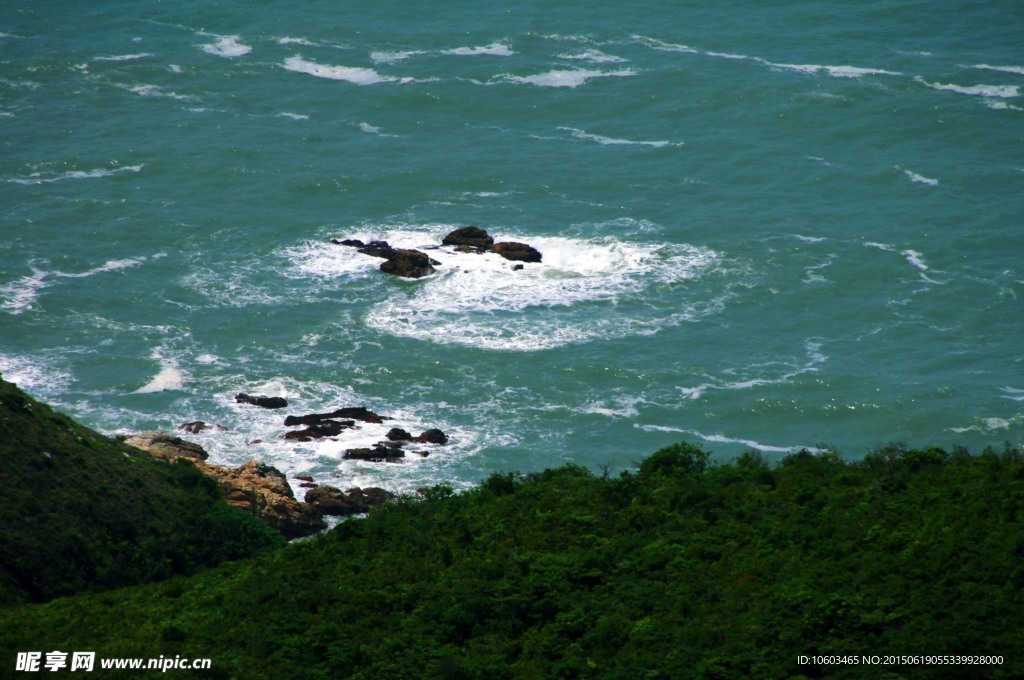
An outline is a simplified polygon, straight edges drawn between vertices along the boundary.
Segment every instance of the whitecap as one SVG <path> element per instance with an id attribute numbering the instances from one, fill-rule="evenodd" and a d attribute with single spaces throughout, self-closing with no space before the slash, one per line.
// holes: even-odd
<path id="1" fill-rule="evenodd" d="M 144 164 L 130 166 L 123 166 L 112 168 L 102 168 L 86 171 L 75 170 L 57 174 L 45 175 L 38 172 L 23 178 L 8 178 L 7 182 L 25 185 L 35 185 L 73 179 L 95 179 L 113 176 L 124 172 L 137 173 L 143 169 Z"/>
<path id="2" fill-rule="evenodd" d="M 937 186 L 939 183 L 939 179 L 929 178 L 907 169 L 903 169 L 903 171 L 913 182 L 925 184 L 931 186 Z"/>
<path id="3" fill-rule="evenodd" d="M 149 97 L 168 98 L 181 101 L 195 101 L 195 97 L 188 95 L 181 95 L 171 91 L 167 91 L 158 86 L 150 84 L 145 84 L 134 86 L 122 86 L 132 93 L 145 97 Z"/>
<path id="4" fill-rule="evenodd" d="M 83 278 L 102 273 L 117 271 L 138 266 L 146 262 L 146 257 L 140 258 L 126 258 L 109 260 L 98 267 L 79 273 L 55 272 L 53 275 L 68 278 Z"/>
<path id="5" fill-rule="evenodd" d="M 840 66 L 805 64 L 784 64 L 765 61 L 758 59 L 770 67 L 812 74 L 824 73 L 830 76 L 840 78 L 858 78 L 869 75 L 903 75 L 900 73 L 879 69 L 865 68 L 849 66 Z"/>
<path id="6" fill-rule="evenodd" d="M 659 141 L 642 141 L 614 138 L 589 133 L 583 130 L 566 127 L 560 127 L 557 129 L 571 132 L 575 138 L 593 141 L 603 145 L 631 145 L 648 146 L 658 148 L 673 145 L 682 147 L 682 143 L 675 143 L 663 140 Z"/>
<path id="7" fill-rule="evenodd" d="M 130 61 L 154 57 L 155 55 L 151 53 L 139 53 L 135 54 L 119 55 L 103 57 L 95 57 L 93 61 L 106 62 L 115 62 Z"/>
<path id="8" fill-rule="evenodd" d="M 499 42 L 495 42 L 488 45 L 473 47 L 461 47 L 442 51 L 443 54 L 462 56 L 479 56 L 483 55 L 500 56 L 511 56 L 516 53 L 505 44 Z"/>
<path id="9" fill-rule="evenodd" d="M 443 250 L 429 251 L 441 264 L 433 279 L 375 306 L 366 319 L 367 325 L 387 333 L 436 342 L 517 351 L 529 351 L 624 336 L 652 334 L 667 325 L 694 318 L 699 313 L 684 303 L 667 319 L 615 313 L 582 317 L 574 310 L 577 306 L 616 301 L 636 294 L 653 283 L 671 284 L 689 280 L 710 267 L 717 257 L 713 252 L 690 246 L 626 243 L 610 239 L 585 240 L 553 237 L 532 237 L 527 240 L 543 253 L 544 261 L 517 272 L 510 271 L 512 264 L 495 254 L 469 255 Z M 530 310 L 544 310 L 543 314 L 522 314 Z"/>
<path id="10" fill-rule="evenodd" d="M 290 112 L 283 112 L 277 115 L 281 117 L 288 118 L 294 120 L 303 120 L 301 121 L 309 120 L 309 116 L 304 114 L 298 114 Z"/>
<path id="11" fill-rule="evenodd" d="M 555 70 L 530 76 L 521 76 L 503 75 L 504 81 L 520 84 L 525 84 L 543 87 L 576 88 L 595 78 L 614 77 L 624 77 L 635 76 L 636 72 L 630 69 L 626 69 L 615 71 L 605 71 L 581 69 L 561 70 Z"/>
<path id="12" fill-rule="evenodd" d="M 391 52 L 383 51 L 375 51 L 370 54 L 370 59 L 376 63 L 392 63 L 403 60 L 425 53 L 421 51 L 395 51 Z"/>
<path id="13" fill-rule="evenodd" d="M 314 47 L 318 45 L 309 39 L 303 38 L 282 37 L 277 40 L 278 44 L 283 45 L 298 45 L 303 46 Z"/>
<path id="14" fill-rule="evenodd" d="M 1004 398 L 1016 401 L 1024 401 L 1024 389 L 1013 388 L 1008 386 L 999 389 L 1005 394 Z"/>
<path id="15" fill-rule="evenodd" d="M 592 63 L 625 63 L 627 60 L 621 57 L 610 55 L 596 49 L 589 49 L 580 53 L 572 54 L 564 54 L 558 55 L 558 58 L 567 60 L 586 61 Z"/>
<path id="16" fill-rule="evenodd" d="M 1020 96 L 1020 87 L 1015 85 L 986 85 L 962 86 L 953 84 L 931 83 L 919 77 L 915 79 L 930 88 L 942 91 L 948 91 L 973 96 L 979 96 L 989 98 L 1012 98 Z"/>
<path id="17" fill-rule="evenodd" d="M 0 354 L 0 375 L 5 381 L 15 384 L 22 389 L 34 395 L 43 395 L 60 393 L 68 388 L 74 381 L 72 375 L 51 365 L 45 365 L 36 358 Z"/>
<path id="18" fill-rule="evenodd" d="M 33 274 L 22 278 L 0 287 L 0 294 L 4 299 L 0 308 L 12 314 L 20 314 L 30 309 L 38 298 L 41 290 L 52 284 L 47 279 L 49 273 L 33 268 Z"/>
<path id="19" fill-rule="evenodd" d="M 239 42 L 239 36 L 234 35 L 230 36 L 213 36 L 219 39 L 214 43 L 200 46 L 203 51 L 211 55 L 229 58 L 235 58 L 246 55 L 252 51 L 252 47 Z"/>
<path id="20" fill-rule="evenodd" d="M 997 66 L 985 64 L 977 64 L 972 66 L 972 68 L 984 70 L 989 70 L 1014 74 L 1019 75 L 1024 75 L 1024 67 L 1020 66 Z"/>
<path id="21" fill-rule="evenodd" d="M 158 349 L 151 356 L 160 363 L 160 369 L 150 382 L 136 390 L 135 393 L 140 394 L 156 393 L 171 390 L 181 390 L 185 382 L 185 374 L 174 359 L 163 357 Z"/>
<path id="22" fill-rule="evenodd" d="M 395 78 L 383 76 L 373 69 L 361 67 L 331 66 L 318 64 L 304 59 L 300 56 L 294 56 L 285 60 L 283 67 L 288 70 L 327 79 L 344 81 L 360 85 L 371 85 L 386 82 L 395 82 Z"/>
<path id="23" fill-rule="evenodd" d="M 699 54 L 700 51 L 686 45 L 669 43 L 661 40 L 645 36 L 637 35 L 633 35 L 631 38 L 655 50 Z"/>
<path id="24" fill-rule="evenodd" d="M 763 444 L 753 440 L 730 437 L 720 433 L 712 434 L 706 434 L 695 430 L 649 424 L 636 425 L 637 428 L 646 431 L 664 432 L 691 435 L 712 443 L 741 444 L 755 450 L 763 452 L 790 453 L 801 450 L 806 450 L 812 452 L 820 452 L 821 450 L 815 447 L 797 446 L 776 446 Z"/>

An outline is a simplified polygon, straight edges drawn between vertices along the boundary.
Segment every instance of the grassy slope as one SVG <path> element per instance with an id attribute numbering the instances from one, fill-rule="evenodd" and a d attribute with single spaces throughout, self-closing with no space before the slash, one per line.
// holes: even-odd
<path id="1" fill-rule="evenodd" d="M 189 574 L 222 561 L 247 556 L 282 543 L 278 536 L 249 516 L 224 504 L 216 485 L 188 464 L 169 464 L 89 430 L 36 401 L 10 383 L 0 381 L 0 604 L 43 600 L 88 589 L 103 589 L 157 580 L 177 574 Z"/>
<path id="2" fill-rule="evenodd" d="M 665 448 L 645 461 L 637 472 L 605 479 L 573 466 L 527 475 L 494 475 L 472 492 L 454 495 L 443 486 L 343 524 L 325 536 L 189 578 L 0 612 L 0 663 L 13 663 L 13 651 L 28 649 L 96 650 L 99 656 L 210 657 L 214 666 L 201 677 L 302 678 L 647 678 L 928 677 L 1024 677 L 1024 463 L 1018 450 L 971 457 L 961 452 L 882 450 L 853 465 L 831 455 L 798 454 L 772 469 L 752 454 L 726 466 L 708 467 L 706 453 L 684 444 Z M 998 667 L 906 666 L 796 666 L 799 654 L 1000 654 L 1006 661 Z"/>

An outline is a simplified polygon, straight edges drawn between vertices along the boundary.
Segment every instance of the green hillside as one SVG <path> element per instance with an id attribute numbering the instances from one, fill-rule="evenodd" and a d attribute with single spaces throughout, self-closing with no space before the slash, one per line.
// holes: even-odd
<path id="1" fill-rule="evenodd" d="M 0 660 L 12 668 L 17 650 L 96 650 L 97 657 L 210 658 L 212 668 L 201 672 L 169 671 L 169 677 L 238 678 L 665 678 L 1024 678 L 1024 456 L 1014 447 L 973 456 L 962 451 L 882 449 L 853 464 L 833 454 L 798 453 L 771 467 L 753 453 L 726 465 L 710 466 L 706 453 L 685 443 L 664 448 L 621 476 L 597 475 L 575 465 L 531 474 L 494 474 L 476 489 L 457 495 L 443 485 L 345 522 L 323 536 L 186 578 L 0 611 Z M 997 655 L 1000 664 L 950 666 L 930 655 Z M 844 664 L 798 663 L 800 655 L 845 660 Z M 911 658 L 870 664 L 870 656 Z"/>
<path id="2" fill-rule="evenodd" d="M 0 382 L 0 604 L 45 600 L 85 590 L 100 590 L 157 580 L 180 574 L 191 574 L 225 560 L 238 559 L 284 543 L 282 539 L 258 521 L 223 502 L 217 485 L 189 464 L 170 464 L 89 430 L 35 400 L 10 383 Z"/>

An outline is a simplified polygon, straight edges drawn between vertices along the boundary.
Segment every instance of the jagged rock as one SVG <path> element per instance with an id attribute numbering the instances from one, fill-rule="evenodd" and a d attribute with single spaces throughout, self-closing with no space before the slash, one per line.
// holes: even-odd
<path id="1" fill-rule="evenodd" d="M 378 424 L 391 418 L 379 415 L 363 407 L 345 407 L 329 413 L 295 416 L 291 415 L 287 416 L 284 422 L 285 426 L 310 425 L 333 419 L 344 418 L 358 420 L 365 422 Z"/>
<path id="2" fill-rule="evenodd" d="M 337 245 L 341 245 L 360 248 L 364 247 L 365 245 L 361 240 L 355 239 L 347 239 L 341 240 L 335 239 L 331 239 L 331 243 Z"/>
<path id="3" fill-rule="evenodd" d="M 407 278 L 420 278 L 436 272 L 433 266 L 434 261 L 421 251 L 409 249 L 397 249 L 380 267 L 381 271 L 394 275 Z"/>
<path id="4" fill-rule="evenodd" d="M 219 431 L 223 431 L 227 430 L 224 426 L 215 424 L 211 425 L 201 420 L 180 424 L 178 430 L 192 434 L 197 434 L 207 429 L 213 429 Z"/>
<path id="5" fill-rule="evenodd" d="M 412 440 L 412 435 L 404 429 L 395 427 L 391 429 L 386 435 L 386 439 L 393 441 L 407 441 Z"/>
<path id="6" fill-rule="evenodd" d="M 354 460 L 362 460 L 370 462 L 397 462 L 405 456 L 405 452 L 399 449 L 391 449 L 381 446 L 377 446 L 372 448 L 359 448 L 346 450 L 343 455 L 343 459 Z"/>
<path id="7" fill-rule="evenodd" d="M 126 437 L 123 441 L 128 444 L 158 457 L 170 459 L 182 457 L 193 460 L 204 461 L 208 458 L 208 454 L 200 445 L 186 441 L 179 437 L 165 432 L 155 431 L 142 433 Z"/>
<path id="8" fill-rule="evenodd" d="M 541 262 L 542 256 L 538 250 L 527 244 L 509 241 L 497 243 L 490 247 L 491 251 L 500 255 L 506 259 L 515 261 L 526 262 Z"/>
<path id="9" fill-rule="evenodd" d="M 461 246 L 472 248 L 479 252 L 483 251 L 489 248 L 494 244 L 494 240 L 486 231 L 475 226 L 467 226 L 453 231 L 446 235 L 442 241 L 442 245 Z"/>
<path id="10" fill-rule="evenodd" d="M 386 259 L 393 257 L 397 251 L 385 241 L 371 241 L 363 247 L 359 248 L 358 252 L 363 254 Z"/>
<path id="11" fill-rule="evenodd" d="M 253 460 L 237 468 L 230 468 L 200 463 L 200 469 L 218 482 L 225 494 L 225 499 L 229 504 L 247 511 L 276 529 L 289 539 L 312 535 L 327 527 L 320 513 L 314 508 L 296 500 L 284 474 L 264 463 Z"/>
<path id="12" fill-rule="evenodd" d="M 396 498 L 395 494 L 380 488 L 374 487 L 363 489 L 356 487 L 343 492 L 335 487 L 326 485 L 317 487 L 306 492 L 305 497 L 306 503 L 324 515 L 343 516 L 366 513 L 372 508 Z"/>
<path id="13" fill-rule="evenodd" d="M 413 441 L 420 443 L 446 444 L 449 440 L 448 436 L 440 429 L 433 428 L 425 431 L 419 436 L 412 440 Z"/>
<path id="14" fill-rule="evenodd" d="M 245 403 L 254 405 L 268 409 L 278 409 L 287 407 L 287 400 L 281 397 L 253 396 L 243 393 L 239 393 L 235 398 L 236 403 Z"/>
<path id="15" fill-rule="evenodd" d="M 354 421 L 350 420 L 344 421 L 340 421 L 327 419 L 319 421 L 310 425 L 303 430 L 289 432 L 284 435 L 284 439 L 304 441 L 310 441 L 314 439 L 319 439 L 338 436 L 344 429 L 350 429 L 354 427 Z"/>

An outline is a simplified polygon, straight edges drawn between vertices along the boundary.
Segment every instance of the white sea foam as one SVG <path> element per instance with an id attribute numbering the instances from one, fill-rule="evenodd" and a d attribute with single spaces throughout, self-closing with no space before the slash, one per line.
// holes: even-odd
<path id="1" fill-rule="evenodd" d="M 151 357 L 159 362 L 160 369 L 150 382 L 136 390 L 135 393 L 140 394 L 154 393 L 172 390 L 181 390 L 187 378 L 175 359 L 164 356 L 162 350 L 158 349 L 152 353 Z"/>
<path id="2" fill-rule="evenodd" d="M 182 95 L 172 91 L 168 91 L 156 85 L 147 84 L 132 86 L 122 86 L 132 93 L 145 97 L 166 98 L 182 101 L 195 101 L 196 97 L 189 95 Z"/>
<path id="3" fill-rule="evenodd" d="M 913 182 L 925 184 L 931 186 L 937 186 L 939 183 L 939 179 L 929 178 L 907 169 L 903 169 L 903 171 Z"/>
<path id="4" fill-rule="evenodd" d="M 1002 430 L 1006 430 L 1019 425 L 1024 425 L 1024 414 L 1018 414 L 1009 418 L 997 417 L 980 417 L 975 419 L 975 424 L 969 426 L 948 428 L 951 431 L 957 433 L 965 433 L 974 431 L 989 434 L 995 431 Z"/>
<path id="5" fill-rule="evenodd" d="M 106 62 L 115 62 L 130 61 L 154 57 L 155 55 L 151 53 L 139 53 L 137 54 L 120 55 L 101 57 L 95 57 L 93 61 Z"/>
<path id="6" fill-rule="evenodd" d="M 605 315 L 580 315 L 574 308 L 578 305 L 591 305 L 627 299 L 652 285 L 674 285 L 693 279 L 716 265 L 720 257 L 711 250 L 685 245 L 622 242 L 614 238 L 577 239 L 562 237 L 525 237 L 491 232 L 497 240 L 525 240 L 542 252 L 543 262 L 527 264 L 520 272 L 512 270 L 514 263 L 492 253 L 467 255 L 446 247 L 427 250 L 428 254 L 440 263 L 435 274 L 417 281 L 392 280 L 400 288 L 372 308 L 364 323 L 381 332 L 444 344 L 457 344 L 518 351 L 527 351 L 608 338 L 656 333 L 661 327 L 701 316 L 700 300 L 688 305 L 683 302 L 668 317 L 650 318 L 637 313 L 616 313 L 614 307 Z M 283 251 L 292 264 L 290 276 L 326 278 L 378 277 L 380 260 L 357 253 L 354 248 L 316 242 Z M 365 241 L 384 238 L 394 247 L 428 248 L 454 227 L 450 225 L 424 227 L 389 227 L 346 235 Z"/>
<path id="7" fill-rule="evenodd" d="M 769 62 L 756 59 L 773 68 L 796 71 L 809 74 L 817 74 L 824 73 L 830 76 L 840 78 L 858 78 L 869 75 L 903 75 L 900 73 L 881 69 L 865 68 L 849 66 L 816 65 L 812 64 L 785 64 Z"/>
<path id="8" fill-rule="evenodd" d="M 488 45 L 472 47 L 461 47 L 442 51 L 443 54 L 462 56 L 479 56 L 483 55 L 498 56 L 511 56 L 515 54 L 513 50 L 505 44 L 499 42 L 495 42 Z"/>
<path id="9" fill-rule="evenodd" d="M 48 273 L 33 268 L 33 274 L 19 279 L 0 287 L 0 294 L 3 298 L 3 302 L 0 308 L 12 314 L 19 314 L 31 309 L 33 305 L 38 298 L 41 290 L 49 286 L 51 282 L 47 281 Z"/>
<path id="10" fill-rule="evenodd" d="M 929 82 L 920 77 L 916 77 L 915 79 L 930 88 L 942 91 L 948 91 L 973 96 L 979 96 L 989 98 L 1014 98 L 1020 96 L 1020 86 L 1014 85 L 986 85 L 964 86 Z"/>
<path id="11" fill-rule="evenodd" d="M 359 85 L 370 85 L 387 82 L 394 82 L 400 79 L 383 76 L 373 69 L 361 67 L 333 66 L 323 65 L 303 59 L 301 56 L 294 56 L 285 60 L 283 65 L 285 69 L 295 72 L 303 73 L 321 78 L 350 82 Z"/>
<path id="12" fill-rule="evenodd" d="M 54 366 L 41 362 L 38 357 L 29 358 L 21 356 L 0 354 L 0 375 L 7 381 L 17 385 L 34 396 L 46 396 L 59 393 L 67 389 L 74 381 L 71 374 Z"/>
<path id="13" fill-rule="evenodd" d="M 1024 389 L 1020 389 L 1007 386 L 999 389 L 1005 394 L 1004 398 L 1016 401 L 1024 401 Z"/>
<path id="14" fill-rule="evenodd" d="M 603 145 L 631 145 L 648 146 L 658 148 L 674 145 L 682 147 L 683 143 L 675 143 L 663 140 L 659 141 L 642 141 L 614 138 L 589 133 L 580 129 L 565 127 L 560 127 L 557 129 L 571 132 L 575 138 L 593 141 Z"/>
<path id="15" fill-rule="evenodd" d="M 595 78 L 616 77 L 626 77 L 635 76 L 636 72 L 630 69 L 625 69 L 614 71 L 605 71 L 582 69 L 556 70 L 530 76 L 520 76 L 504 75 L 503 79 L 508 82 L 531 85 L 541 87 L 576 88 Z"/>
<path id="16" fill-rule="evenodd" d="M 648 425 L 636 425 L 637 428 L 646 431 L 667 432 L 691 435 L 712 443 L 741 444 L 754 450 L 773 453 L 790 453 L 801 450 L 807 450 L 813 452 L 819 451 L 816 447 L 796 446 L 778 446 L 762 444 L 754 440 L 730 437 L 720 433 L 712 434 L 706 434 L 696 430 L 665 426 L 646 424 Z"/>
<path id="17" fill-rule="evenodd" d="M 25 185 L 35 185 L 77 179 L 94 179 L 108 177 L 127 172 L 132 173 L 138 173 L 143 169 L 144 164 L 129 166 L 121 166 L 113 168 L 101 168 L 85 171 L 76 170 L 55 174 L 45 174 L 38 172 L 22 178 L 8 178 L 6 182 Z"/>
<path id="18" fill-rule="evenodd" d="M 653 49 L 663 51 L 699 54 L 700 51 L 686 45 L 670 43 L 657 39 L 639 35 L 633 35 L 631 38 Z"/>
<path id="19" fill-rule="evenodd" d="M 580 53 L 570 54 L 561 54 L 557 57 L 561 59 L 580 61 L 586 61 L 592 63 L 625 63 L 627 60 L 621 57 L 610 55 L 596 49 L 589 49 Z"/>
<path id="20" fill-rule="evenodd" d="M 787 384 L 800 375 L 817 372 L 819 365 L 824 363 L 829 359 L 821 350 L 822 342 L 812 338 L 805 341 L 804 346 L 806 358 L 803 364 L 797 365 L 790 363 L 753 364 L 741 370 L 751 376 L 738 379 L 721 379 L 695 386 L 677 386 L 677 390 L 686 398 L 692 400 L 700 398 L 710 390 L 725 390 L 730 391 L 743 390 L 770 385 Z"/>
<path id="21" fill-rule="evenodd" d="M 283 45 L 296 45 L 312 47 L 317 46 L 317 43 L 305 38 L 282 37 L 277 40 L 278 44 Z"/>
<path id="22" fill-rule="evenodd" d="M 401 61 L 417 55 L 425 54 L 421 51 L 375 51 L 370 54 L 370 59 L 376 63 L 382 63 L 386 64 Z"/>
<path id="23" fill-rule="evenodd" d="M 235 58 L 246 55 L 252 51 L 252 47 L 239 42 L 240 37 L 236 35 L 228 36 L 212 36 L 217 38 L 216 42 L 209 44 L 202 45 L 201 49 L 205 52 L 212 55 L 228 58 Z"/>
<path id="24" fill-rule="evenodd" d="M 972 68 L 984 70 L 989 70 L 1014 74 L 1019 75 L 1024 75 L 1024 67 L 1020 66 L 999 66 L 984 64 L 977 64 L 972 66 Z"/>

